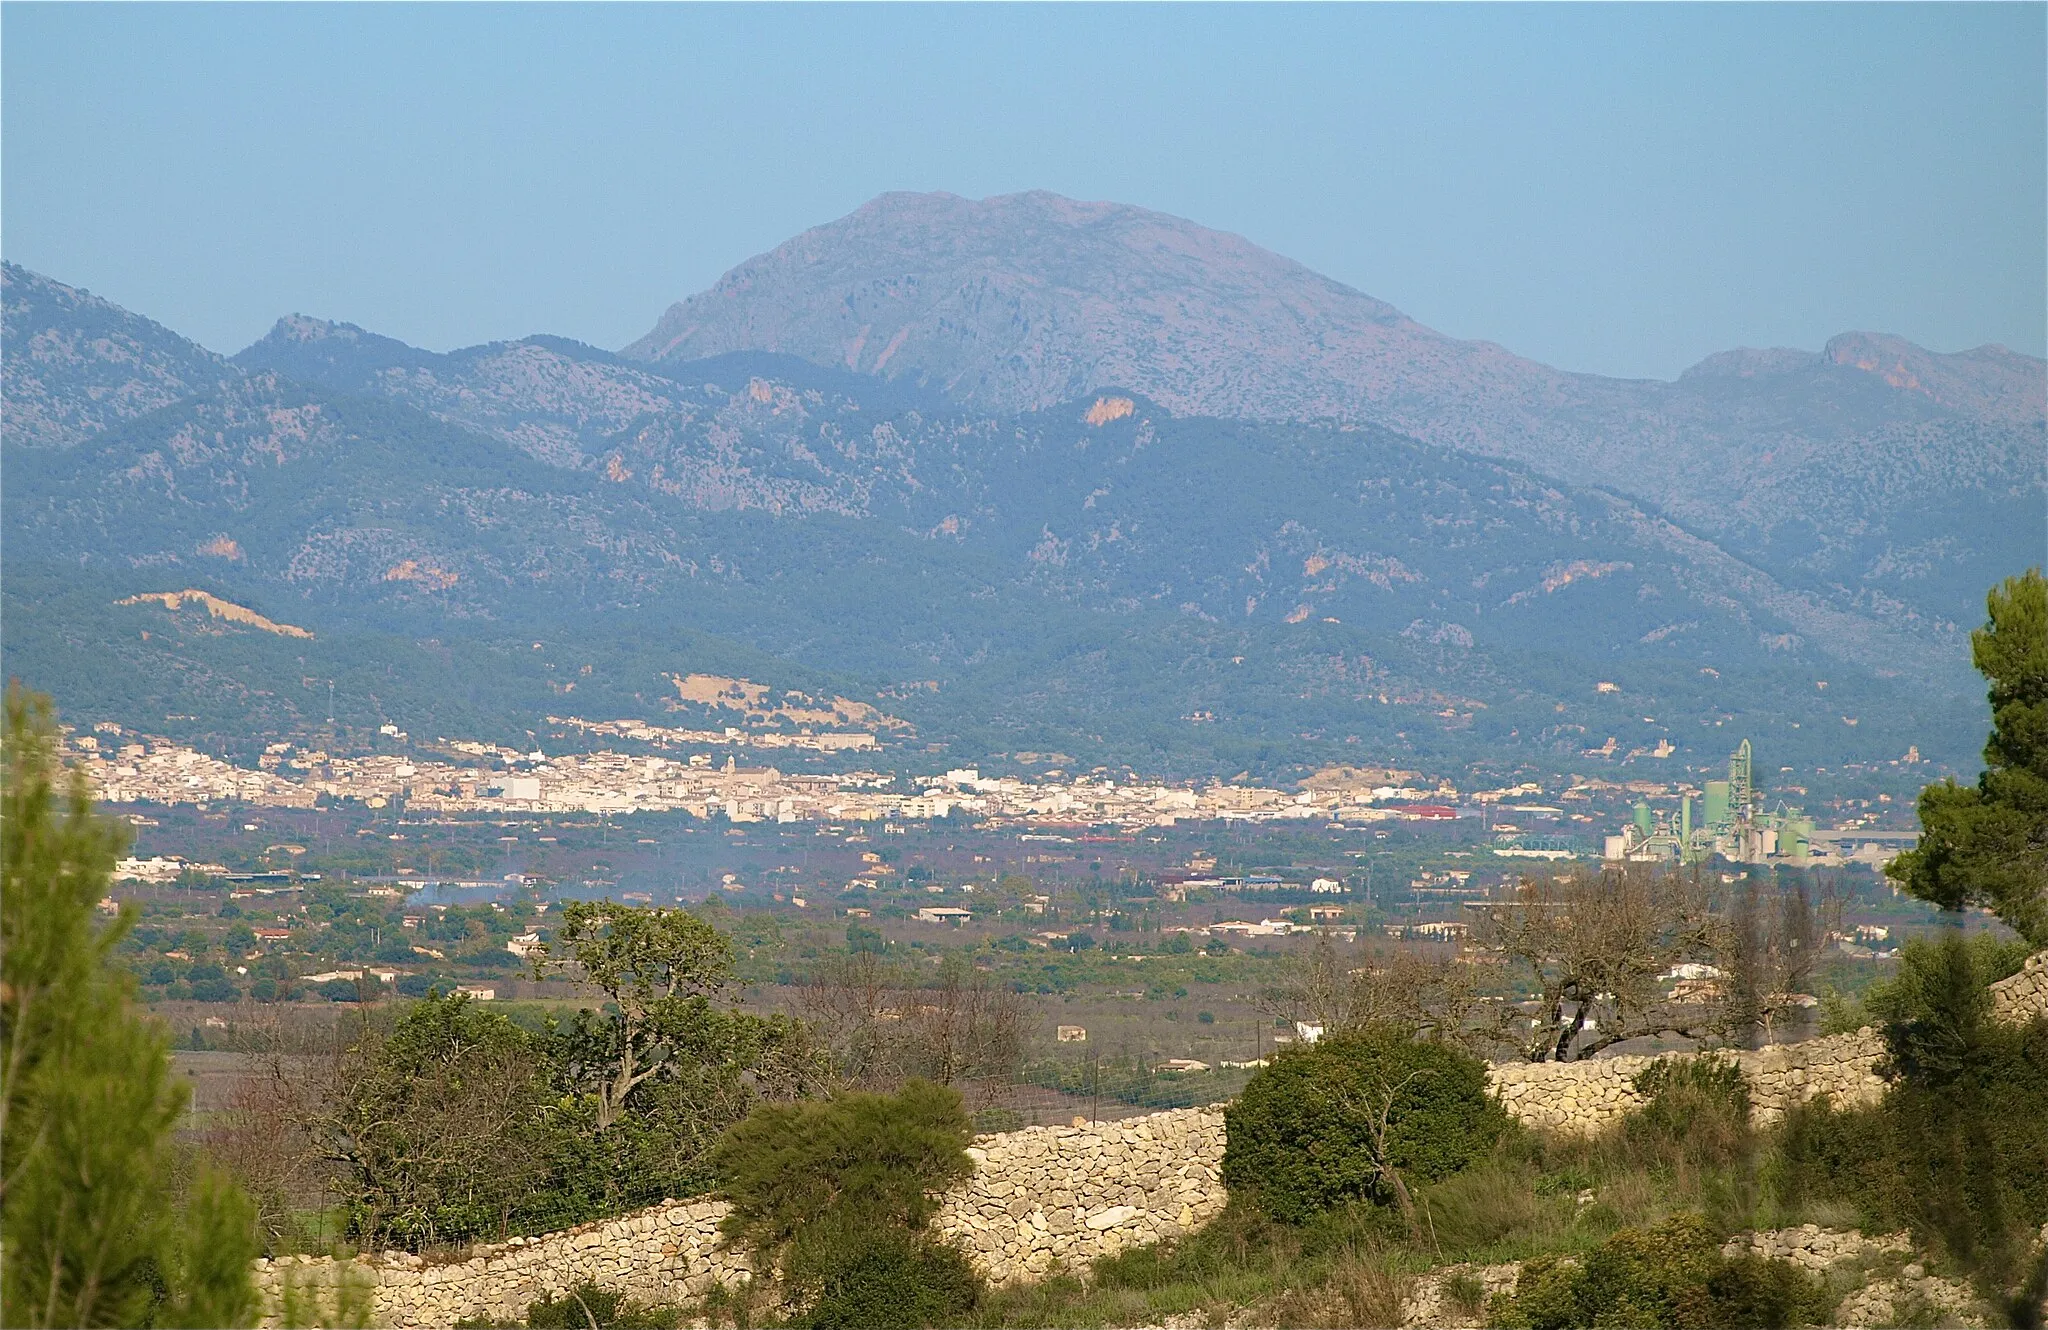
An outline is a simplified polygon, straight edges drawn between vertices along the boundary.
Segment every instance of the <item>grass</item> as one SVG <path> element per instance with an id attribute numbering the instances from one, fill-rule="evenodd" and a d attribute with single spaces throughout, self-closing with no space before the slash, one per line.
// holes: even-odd
<path id="1" fill-rule="evenodd" d="M 1638 1114 L 1595 1138 L 1556 1137 L 1519 1129 L 1464 1172 L 1415 1190 L 1422 1234 L 1413 1238 L 1392 1210 L 1359 1202 L 1298 1227 L 1279 1224 L 1238 1199 L 1201 1231 L 1177 1241 L 1123 1253 L 1023 1288 L 995 1290 L 977 1313 L 976 1326 L 1092 1327 L 1155 1324 L 1166 1317 L 1197 1313 L 1205 1324 L 1221 1326 L 1227 1316 L 1255 1325 L 1362 1326 L 1399 1324 L 1400 1297 L 1419 1274 L 1450 1264 L 1504 1264 L 1542 1254 L 1585 1254 L 1622 1228 L 1646 1229 L 1679 1212 L 1700 1213 L 1718 1233 L 1809 1223 L 1853 1227 L 1854 1217 L 1829 1207 L 1792 1207 L 1781 1202 L 1771 1184 L 1776 1145 L 1773 1133 L 1752 1131 L 1732 1106 L 1708 1098 L 1657 1118 Z M 1475 1279 L 1445 1289 L 1453 1303 L 1484 1297 Z"/>

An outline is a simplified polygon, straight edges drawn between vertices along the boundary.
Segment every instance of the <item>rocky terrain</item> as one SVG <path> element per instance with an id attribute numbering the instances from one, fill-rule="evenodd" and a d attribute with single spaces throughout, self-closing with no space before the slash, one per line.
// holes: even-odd
<path id="1" fill-rule="evenodd" d="M 928 388 L 993 411 L 1028 411 L 1105 389 L 1136 390 L 1177 414 L 1378 424 L 1415 438 L 1527 464 L 1569 481 L 1607 486 L 1651 504 L 1784 579 L 1921 633 L 1966 620 L 1991 573 L 2040 558 L 2046 371 L 2042 362 L 1993 345 L 1943 355 L 1882 334 L 1845 333 L 1819 351 L 1741 349 L 1710 357 L 1672 383 L 1610 379 L 1545 367 L 1492 344 L 1445 337 L 1381 302 L 1242 239 L 1144 209 L 1035 192 L 973 201 L 946 194 L 889 194 L 736 267 L 707 291 L 676 303 L 623 355 L 661 365 L 743 350 L 769 350 Z"/>
<path id="2" fill-rule="evenodd" d="M 1190 416 L 1138 391 L 1107 390 L 1005 414 L 951 380 L 877 377 L 867 350 L 826 366 L 774 346 L 679 361 L 688 338 L 651 360 L 543 336 L 435 354 L 350 326 L 292 315 L 229 362 L 70 287 L 8 270 L 9 367 L 32 348 L 116 348 L 96 358 L 45 353 L 35 376 L 8 370 L 7 525 L 10 669 L 65 682 L 80 703 L 187 738 L 304 723 L 310 677 L 351 678 L 362 719 L 516 737 L 573 687 L 590 713 L 656 719 L 666 673 L 704 669 L 877 699 L 899 693 L 920 733 L 971 752 L 1046 748 L 1180 771 L 1347 759 L 1362 745 L 1415 759 L 1717 762 L 1740 731 L 1790 761 L 1890 761 L 1910 748 L 1966 760 L 1975 741 L 1961 624 L 1774 568 L 1644 501 L 1493 455 L 1502 434 L 1431 443 L 1374 423 Z M 1468 386 L 1541 369 L 1431 334 L 1384 307 L 1233 240 L 1238 286 L 1202 277 L 1216 249 L 1196 227 L 1031 199 L 1054 227 L 1016 262 L 1096 252 L 1058 237 L 1083 222 L 1104 264 L 1130 245 L 1176 254 L 1194 328 L 1233 326 L 1211 303 L 1312 288 L 1314 318 L 1400 341 L 1418 386 L 1442 356 L 1473 354 Z M 1728 357 L 1694 378 L 1760 412 L 1754 382 L 1774 374 L 1789 413 L 1833 382 L 1896 395 L 1880 373 L 1776 353 Z M 1892 367 L 1932 409 L 1960 401 L 2009 434 L 2032 408 L 1998 365 L 1905 359 Z M 313 636 L 287 647 L 216 624 L 132 624 L 110 606 L 188 588 L 254 607 Z M 1923 506 L 1943 545 L 1941 576 L 1988 579 L 2014 524 Z M 520 654 L 534 639 L 587 645 L 572 681 Z M 939 219 L 923 247 L 960 251 L 959 221 Z M 875 206 L 875 226 L 925 205 Z M 1189 364 L 1225 355 L 1197 338 Z"/>
<path id="3" fill-rule="evenodd" d="M 8 263 L 0 265 L 0 381 L 4 381 L 5 439 L 11 445 L 36 448 L 64 447 L 219 383 L 233 373 L 220 357 L 161 326 L 92 295 Z"/>

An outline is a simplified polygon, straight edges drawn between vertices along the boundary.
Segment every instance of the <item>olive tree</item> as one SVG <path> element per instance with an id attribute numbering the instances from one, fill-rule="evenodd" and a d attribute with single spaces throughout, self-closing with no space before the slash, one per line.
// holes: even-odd
<path id="1" fill-rule="evenodd" d="M 1662 1034 L 1704 1039 L 1719 1030 L 1718 1004 L 1709 994 L 1673 996 L 1664 976 L 1681 963 L 1711 963 L 1720 951 L 1725 924 L 1701 874 L 1627 867 L 1515 882 L 1478 908 L 1473 940 L 1503 957 L 1533 995 L 1519 1010 L 1522 1031 L 1503 1029 L 1530 1062 L 1583 1059 L 1624 1040 Z"/>

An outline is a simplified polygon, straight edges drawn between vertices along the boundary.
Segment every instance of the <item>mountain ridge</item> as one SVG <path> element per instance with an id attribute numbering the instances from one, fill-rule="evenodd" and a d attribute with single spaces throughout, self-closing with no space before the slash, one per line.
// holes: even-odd
<path id="1" fill-rule="evenodd" d="M 754 348 L 922 385 L 984 410 L 1020 411 L 1116 386 L 1137 390 L 1178 414 L 1372 424 L 1433 443 L 1521 462 L 1568 481 L 1603 485 L 1650 504 L 1807 591 L 1911 623 L 1966 621 L 1988 576 L 2040 558 L 2039 527 L 2015 516 L 2048 500 L 2048 364 L 1993 345 L 1940 354 L 1886 334 L 1843 332 L 1817 352 L 1736 349 L 1708 357 L 1673 381 L 1613 379 L 1552 369 L 1496 345 L 1437 334 L 1389 305 L 1230 234 L 1125 204 L 1078 204 L 1041 191 L 972 201 L 949 195 L 888 194 L 737 266 L 706 291 L 678 302 L 620 355 L 647 363 Z M 1921 521 L 1915 510 L 1932 501 L 1986 546 L 1975 556 Z"/>
<path id="2" fill-rule="evenodd" d="M 1114 383 L 1029 413 L 1004 414 L 776 349 L 654 364 L 545 335 L 435 354 L 356 327 L 293 315 L 227 362 L 202 362 L 220 381 L 62 447 L 7 435 L 9 542 L 129 596 L 196 587 L 318 634 L 309 649 L 372 680 L 440 641 L 495 669 L 484 713 L 411 697 L 412 716 L 491 714 L 510 726 L 542 689 L 577 682 L 594 706 L 655 707 L 661 652 L 745 653 L 872 690 L 910 688 L 919 731 L 972 753 L 1011 745 L 1189 766 L 1341 760 L 1355 741 L 1397 752 L 1569 761 L 1615 734 L 1623 754 L 1669 739 L 1685 751 L 1739 722 L 1790 751 L 1946 751 L 1927 723 L 1967 692 L 1960 628 L 1917 607 L 1817 589 L 1613 484 L 1572 483 L 1522 459 L 1457 450 L 1367 422 L 1310 424 L 1176 415 L 1137 383 Z M 1883 372 L 1961 392 L 1903 344 L 1864 337 L 1824 352 L 1733 353 L 1693 377 L 1761 420 L 1827 392 L 1837 415 L 1901 428 Z M 214 680 L 218 705 L 270 716 L 298 686 L 283 675 L 228 682 L 233 645 L 188 625 L 155 649 L 123 644 L 123 673 Z M 76 634 L 104 620 L 14 564 L 10 658 L 84 679 L 94 669 Z M 1958 491 L 1878 468 L 1879 482 L 1920 491 L 1930 553 L 1893 557 L 1973 579 L 1998 556 L 1979 536 L 1983 508 L 1942 509 Z M 516 637 L 551 641 L 572 621 L 598 675 L 576 680 L 517 665 Z M 1968 458 L 1971 441 L 1931 414 L 1933 457 Z M 104 311 L 47 305 L 58 344 Z M 89 403 L 103 376 L 89 364 L 75 386 Z M 118 310 L 169 349 L 176 334 Z M 53 371 L 35 389 L 60 400 L 67 382 Z M 1585 700 L 1596 675 L 1625 691 Z M 1389 329 L 1405 316 L 1368 305 Z"/>

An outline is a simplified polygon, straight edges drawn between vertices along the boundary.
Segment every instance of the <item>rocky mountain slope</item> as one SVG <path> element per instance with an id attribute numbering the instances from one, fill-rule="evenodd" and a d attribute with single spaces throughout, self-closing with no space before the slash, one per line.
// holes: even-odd
<path id="1" fill-rule="evenodd" d="M 8 443 L 29 447 L 64 447 L 219 382 L 232 371 L 220 357 L 155 323 L 79 289 L 67 286 L 9 263 L 0 263 L 0 382 L 4 382 L 5 432 Z"/>
<path id="2" fill-rule="evenodd" d="M 1446 338 L 1386 304 L 1241 239 L 1155 212 L 1038 192 L 972 201 L 949 195 L 889 194 L 735 268 L 709 290 L 673 305 L 623 356 L 659 365 L 745 350 L 768 350 L 931 389 L 994 412 L 1030 410 L 1105 389 L 1136 390 L 1178 414 L 1379 424 L 1415 438 L 1524 463 L 1567 480 L 1609 487 L 1651 504 L 1787 581 L 1916 633 L 1941 632 L 1974 615 L 1984 582 L 2042 557 L 2048 373 L 2042 362 L 1993 345 L 1946 356 L 1879 334 L 1844 334 L 1820 352 L 1738 350 L 1710 358 L 1672 383 L 1610 379 L 1550 369 L 1489 343 Z"/>
<path id="3" fill-rule="evenodd" d="M 8 445 L 5 517 L 9 562 L 10 666 L 136 711 L 185 711 L 223 732 L 320 707 L 305 678 L 344 677 L 401 725 L 517 729 L 551 707 L 659 717 L 669 672 L 703 667 L 877 697 L 965 756 L 1031 747 L 1197 771 L 1388 752 L 1460 762 L 1480 753 L 1578 762 L 1584 748 L 1719 758 L 1732 725 L 1791 751 L 1894 757 L 1910 742 L 1934 750 L 1955 662 L 1770 576 L 1625 498 L 1374 429 L 1181 418 L 1134 394 L 1101 394 L 1010 417 L 949 404 L 795 358 L 757 354 L 655 367 L 541 337 L 436 356 L 345 326 L 291 318 L 238 358 L 230 381 L 62 450 Z M 315 634 L 292 642 L 118 602 L 192 586 Z"/>

